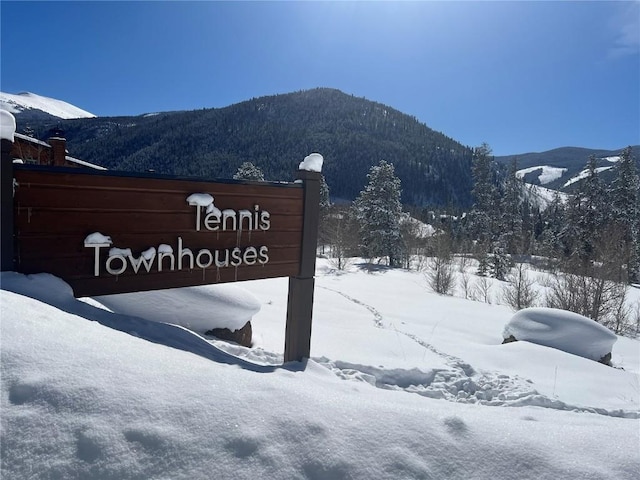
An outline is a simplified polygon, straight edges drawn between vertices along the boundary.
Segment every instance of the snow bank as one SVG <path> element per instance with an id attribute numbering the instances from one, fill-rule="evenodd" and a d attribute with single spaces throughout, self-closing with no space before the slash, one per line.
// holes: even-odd
<path id="1" fill-rule="evenodd" d="M 260 309 L 260 303 L 251 293 L 238 286 L 225 284 L 171 289 L 92 297 L 97 302 L 115 313 L 139 317 L 152 321 L 180 325 L 198 333 L 203 333 L 216 328 L 226 328 L 232 331 L 242 328 Z"/>
<path id="2" fill-rule="evenodd" d="M 299 165 L 299 170 L 303 170 L 317 172 L 321 172 L 323 163 L 323 156 L 317 153 L 312 153 L 306 157 Z"/>
<path id="3" fill-rule="evenodd" d="M 238 359 L 232 365 L 201 356 L 145 341 L 92 321 L 95 315 L 117 316 L 85 306 L 80 316 L 9 291 L 1 291 L 2 344 L 1 348 L 2 478 L 162 479 L 227 479 L 292 478 L 304 480 L 337 479 L 446 479 L 505 480 L 573 479 L 634 480 L 640 467 L 637 450 L 637 421 L 536 407 L 496 408 L 459 404 L 375 387 L 363 382 L 344 381 L 313 361 L 292 368 L 250 369 Z M 23 276 L 2 274 L 3 288 L 28 280 Z M 37 276 L 40 286 L 56 287 L 55 277 Z M 204 343 L 195 334 L 190 341 Z M 380 330 L 371 324 L 366 332 Z M 348 348 L 371 348 L 352 344 Z"/>
<path id="4" fill-rule="evenodd" d="M 579 356 L 598 361 L 611 352 L 617 336 L 605 327 L 590 319 L 578 314 L 564 310 L 540 307 L 524 309 L 516 313 L 505 327 L 502 337 L 506 339 L 512 336 L 521 341 L 525 341 L 561 350 Z"/>
<path id="5" fill-rule="evenodd" d="M 14 140 L 14 135 L 16 128 L 16 124 L 15 117 L 9 112 L 5 110 L 0 110 L 0 138 L 3 140 L 10 140 L 12 143 Z"/>

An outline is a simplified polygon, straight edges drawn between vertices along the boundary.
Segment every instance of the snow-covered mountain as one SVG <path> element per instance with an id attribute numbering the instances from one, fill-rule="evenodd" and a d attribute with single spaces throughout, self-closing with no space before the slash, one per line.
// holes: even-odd
<path id="1" fill-rule="evenodd" d="M 544 152 L 495 157 L 496 161 L 504 165 L 509 165 L 515 158 L 518 168 L 516 175 L 527 183 L 536 186 L 542 186 L 548 189 L 570 193 L 573 185 L 586 178 L 588 171 L 585 166 L 592 155 L 596 158 L 597 173 L 601 174 L 602 179 L 606 184 L 614 178 L 615 165 L 620 159 L 621 150 L 600 150 L 572 147 L 564 147 Z M 640 168 L 640 146 L 632 146 L 632 154 Z"/>
<path id="2" fill-rule="evenodd" d="M 63 101 L 27 92 L 16 94 L 12 94 L 0 92 L 0 108 L 8 111 L 16 115 L 30 114 L 32 116 L 44 113 L 45 114 L 63 119 L 86 118 L 96 117 L 96 115 Z"/>

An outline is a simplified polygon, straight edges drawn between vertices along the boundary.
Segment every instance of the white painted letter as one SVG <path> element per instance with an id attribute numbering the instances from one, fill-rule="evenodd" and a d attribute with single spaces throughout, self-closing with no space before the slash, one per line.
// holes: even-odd
<path id="1" fill-rule="evenodd" d="M 183 266 L 182 260 L 184 256 L 189 257 L 189 269 L 193 271 L 194 265 L 194 256 L 191 250 L 187 248 L 183 248 L 182 238 L 178 236 L 178 270 L 182 270 Z"/>
<path id="2" fill-rule="evenodd" d="M 268 211 L 264 211 L 262 212 L 261 213 L 261 218 L 260 229 L 265 230 L 269 230 L 270 226 L 270 214 Z"/>
<path id="3" fill-rule="evenodd" d="M 113 275 L 119 275 L 123 273 L 127 268 L 127 264 L 126 260 L 123 256 L 118 254 L 118 255 L 109 256 L 106 262 L 106 268 L 107 272 Z M 122 264 L 120 269 L 113 269 L 111 266 L 111 262 L 115 259 L 120 260 Z"/>
<path id="4" fill-rule="evenodd" d="M 231 255 L 232 259 L 231 261 L 231 265 L 235 267 L 239 266 L 242 262 L 242 256 L 241 258 L 242 253 L 241 249 L 239 247 L 235 247 L 232 251 Z"/>
<path id="5" fill-rule="evenodd" d="M 108 243 L 91 243 L 89 244 L 85 243 L 84 246 L 89 248 L 93 248 L 95 249 L 94 254 L 94 276 L 99 276 L 99 258 L 100 260 L 99 249 L 101 248 L 108 247 L 112 244 Z"/>
<path id="6" fill-rule="evenodd" d="M 258 253 L 255 247 L 248 247 L 245 251 L 243 257 L 244 263 L 248 265 L 253 265 L 255 264 Z"/>
<path id="7" fill-rule="evenodd" d="M 197 266 L 204 269 L 204 268 L 208 268 L 213 262 L 213 256 L 210 250 L 206 249 L 201 249 L 198 253 L 196 257 L 196 262 Z M 208 258 L 207 262 L 203 264 L 201 261 L 201 256 L 208 256 Z"/>
<path id="8" fill-rule="evenodd" d="M 259 255 L 258 262 L 264 265 L 265 264 L 269 261 L 268 252 L 268 247 L 266 246 L 261 246 L 259 250 Z"/>

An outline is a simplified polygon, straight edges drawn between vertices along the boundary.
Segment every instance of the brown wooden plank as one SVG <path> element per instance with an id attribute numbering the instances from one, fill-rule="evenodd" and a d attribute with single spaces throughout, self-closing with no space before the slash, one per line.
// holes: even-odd
<path id="1" fill-rule="evenodd" d="M 112 236 L 124 234 L 142 234 L 151 233 L 162 234 L 168 232 L 176 234 L 183 234 L 196 231 L 196 218 L 190 214 L 174 213 L 157 213 L 102 211 L 91 212 L 87 211 L 83 212 L 59 211 L 41 208 L 30 208 L 18 205 L 15 216 L 15 226 L 17 235 L 44 234 L 53 234 L 57 235 L 77 233 L 85 236 L 94 232 L 100 232 L 105 235 Z M 300 232 L 302 228 L 302 216 L 294 215 L 271 215 L 270 220 L 270 228 L 265 232 Z M 215 233 L 207 231 L 202 224 L 200 233 Z M 251 231 L 252 234 L 262 232 L 260 229 Z"/>
<path id="2" fill-rule="evenodd" d="M 223 182 L 174 179 L 166 179 L 100 174 L 90 174 L 81 172 L 63 173 L 57 171 L 27 170 L 16 169 L 15 177 L 21 187 L 28 188 L 38 185 L 60 188 L 118 191 L 136 191 L 146 193 L 154 192 L 163 193 L 208 193 L 207 189 L 215 188 L 221 195 L 233 194 L 251 196 L 271 196 L 277 198 L 299 198 L 302 194 L 301 184 L 268 182 L 256 184 L 246 184 L 229 181 Z"/>
<path id="3" fill-rule="evenodd" d="M 75 211 L 98 211 L 102 210 L 115 211 L 162 212 L 181 212 L 194 214 L 196 208 L 188 204 L 186 200 L 190 193 L 186 192 L 171 192 L 167 193 L 155 191 L 145 192 L 126 190 L 97 190 L 88 188 L 78 189 L 66 189 L 53 186 L 32 185 L 30 186 L 20 186 L 16 192 L 15 202 L 17 206 L 28 207 L 41 207 L 55 209 L 71 209 Z M 296 190 L 292 190 L 297 195 L 288 197 L 278 197 L 255 194 L 251 195 L 238 193 L 225 195 L 219 194 L 214 187 L 204 192 L 190 192 L 194 193 L 209 193 L 214 199 L 214 205 L 220 209 L 231 208 L 236 210 L 245 209 L 253 211 L 256 205 L 263 211 L 268 211 L 272 214 L 302 214 L 301 197 Z"/>
<path id="4" fill-rule="evenodd" d="M 94 271 L 95 249 L 88 248 L 80 254 L 62 256 L 54 255 L 46 256 L 24 255 L 20 253 L 17 257 L 18 268 L 24 273 L 31 273 L 48 272 L 63 277 L 79 275 L 84 276 L 92 276 Z M 284 248 L 267 247 L 269 260 L 264 267 L 268 267 L 271 263 L 299 261 L 300 253 L 299 246 Z M 102 248 L 99 253 L 100 257 L 100 271 L 108 275 L 104 270 L 104 265 L 108 256 L 108 248 Z M 226 257 L 226 250 L 232 249 L 219 249 L 218 257 L 222 263 Z M 151 271 L 157 271 L 157 256 L 152 265 Z M 195 258 L 202 249 L 191 249 Z M 133 268 L 129 264 L 125 274 L 133 273 Z M 183 256 L 183 265 L 187 264 L 189 257 Z M 135 259 L 140 256 L 140 252 L 132 252 Z M 169 261 L 166 257 L 162 265 L 168 265 Z M 258 250 L 263 245 L 251 245 Z M 216 251 L 207 248 L 214 256 Z M 140 272 L 145 271 L 144 267 L 140 267 Z M 207 256 L 204 256 L 202 262 L 206 261 Z M 177 254 L 173 255 L 177 263 Z"/>
<path id="5" fill-rule="evenodd" d="M 221 232 L 218 236 L 214 233 L 204 234 L 197 232 L 187 232 L 181 236 L 183 248 L 195 249 L 203 248 L 214 249 L 262 245 L 268 242 L 271 248 L 298 248 L 300 244 L 300 234 L 293 232 L 243 232 L 238 241 L 237 232 Z M 42 258 L 50 255 L 49 250 L 54 242 L 56 255 L 61 257 L 77 255 L 92 251 L 84 246 L 83 237 L 72 234 L 67 235 L 51 235 L 29 236 L 23 235 L 19 237 L 20 253 L 22 257 Z M 131 248 L 136 257 L 140 252 L 152 246 L 156 248 L 161 244 L 168 244 L 177 252 L 178 235 L 163 233 L 162 235 L 150 234 L 146 235 L 124 234 L 112 237 L 114 247 L 123 248 Z"/>
<path id="6" fill-rule="evenodd" d="M 138 291 L 185 287 L 189 286 L 261 279 L 265 278 L 284 277 L 296 275 L 298 271 L 298 263 L 290 263 L 275 266 L 269 270 L 259 267 L 248 267 L 233 269 L 206 270 L 204 278 L 201 270 L 188 272 L 183 275 L 159 274 L 149 278 L 141 285 L 139 279 L 131 277 L 97 277 L 67 280 L 73 289 L 76 297 L 114 294 Z"/>

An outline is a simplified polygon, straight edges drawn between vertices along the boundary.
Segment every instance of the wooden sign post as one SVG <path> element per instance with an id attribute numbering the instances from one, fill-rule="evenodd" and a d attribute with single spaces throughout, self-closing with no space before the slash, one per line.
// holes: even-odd
<path id="1" fill-rule="evenodd" d="M 313 304 L 317 243 L 317 236 L 319 220 L 320 185 L 320 173 L 304 171 L 298 171 L 298 178 L 304 181 L 304 206 L 301 257 L 300 269 L 298 275 L 289 278 L 289 283 L 284 361 L 300 361 L 304 358 L 309 358 Z"/>

